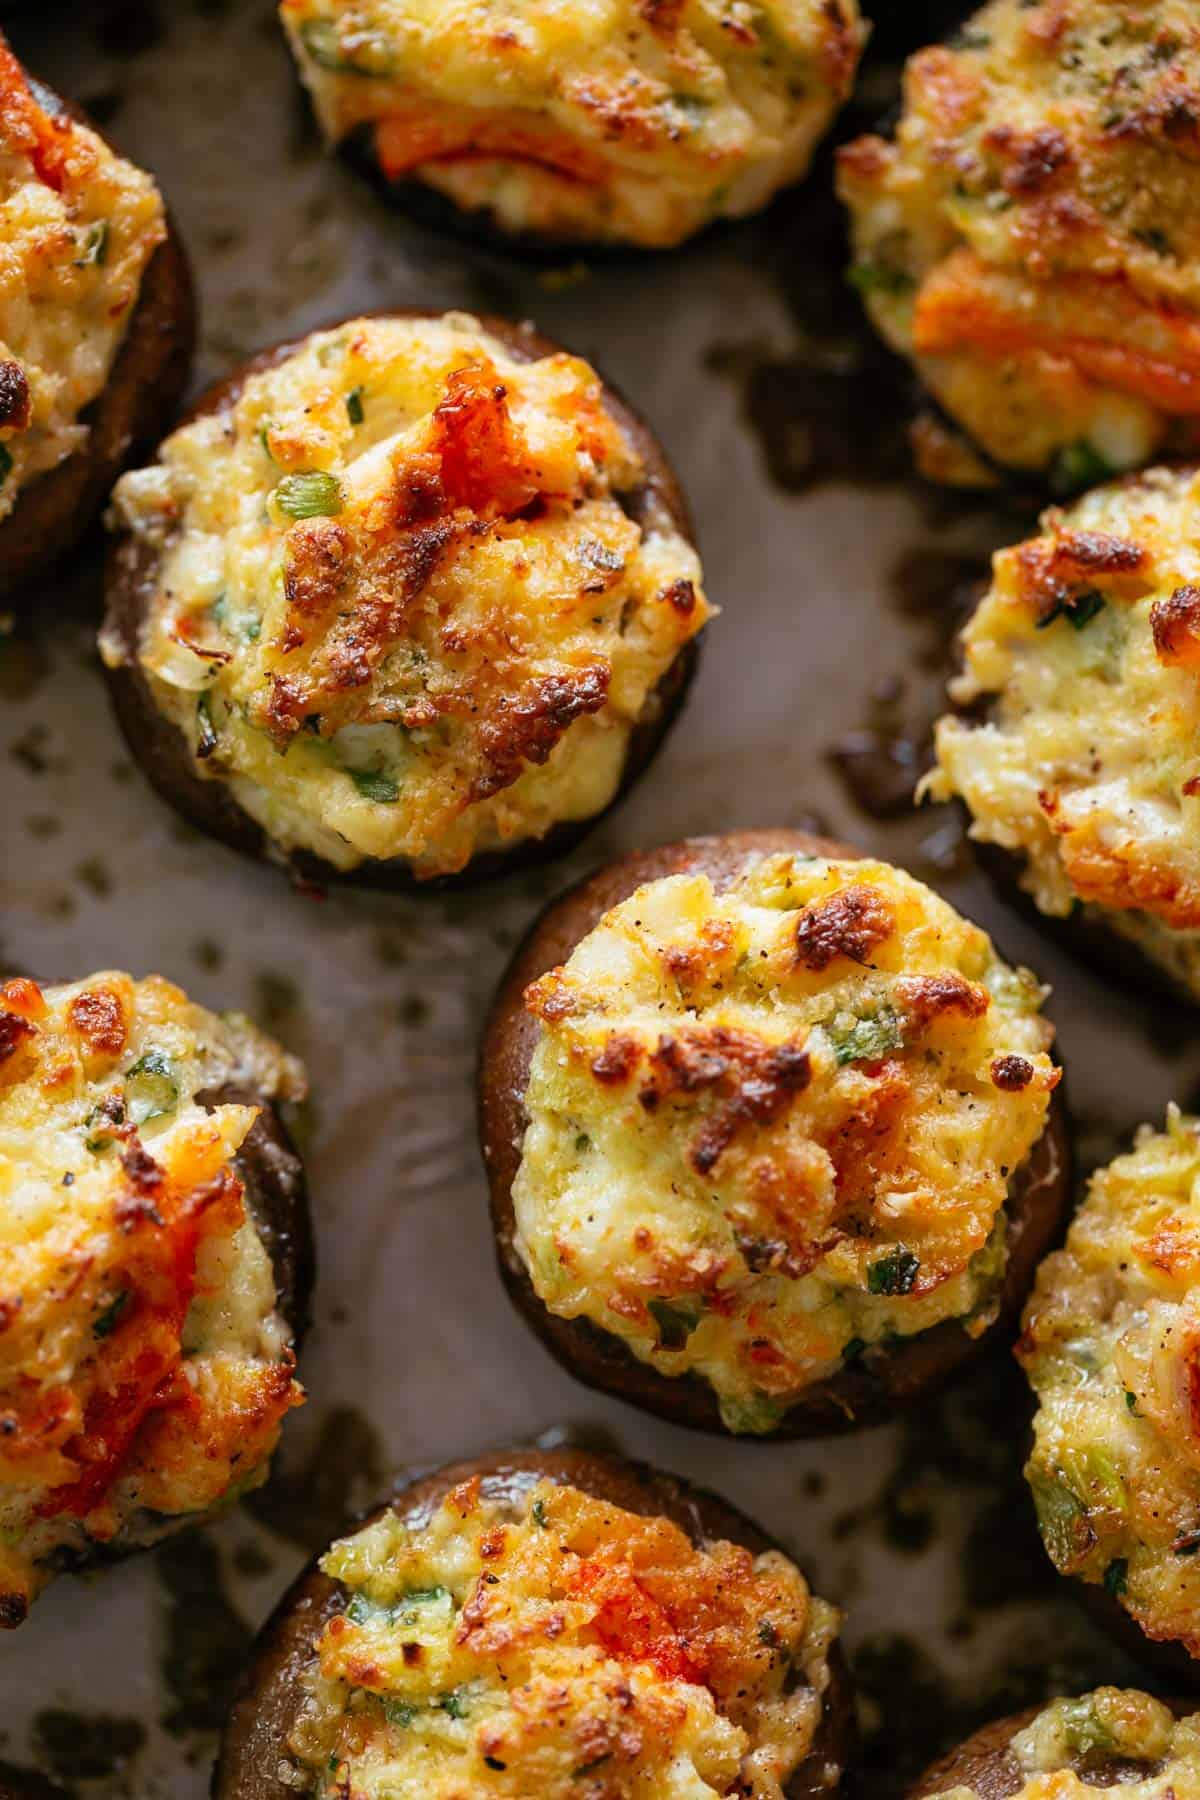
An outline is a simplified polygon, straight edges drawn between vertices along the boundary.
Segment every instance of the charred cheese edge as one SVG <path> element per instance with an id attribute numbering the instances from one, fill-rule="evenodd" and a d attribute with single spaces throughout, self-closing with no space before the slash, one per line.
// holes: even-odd
<path id="1" fill-rule="evenodd" d="M 1015 468 L 1050 473 L 1069 490 L 1200 441 L 1200 212 L 1194 197 L 1200 146 L 1200 21 L 1190 0 L 994 0 L 978 10 L 949 44 L 922 50 L 907 66 L 903 114 L 892 142 L 871 135 L 840 152 L 838 185 L 852 215 L 855 281 L 876 326 L 891 347 L 913 360 L 934 397 L 992 459 Z M 961 475 L 973 485 L 978 466 Z"/>
<path id="2" fill-rule="evenodd" d="M 295 1061 L 238 1015 L 218 1019 L 166 980 L 106 971 L 69 986 L 44 988 L 19 977 L 0 984 L 0 1625 L 19 1625 L 33 1597 L 55 1571 L 103 1547 L 127 1548 L 158 1533 L 168 1519 L 203 1511 L 264 1479 L 285 1411 L 299 1402 L 289 1328 L 278 1312 L 272 1262 L 246 1209 L 234 1159 L 258 1113 L 252 1105 L 200 1106 L 196 1095 L 231 1082 L 280 1099 L 304 1093 L 303 1072 Z"/>
<path id="3" fill-rule="evenodd" d="M 9 515 L 23 486 L 88 447 L 87 409 L 105 388 L 139 294 L 146 266 L 166 235 L 165 209 L 152 177 L 115 154 L 94 131 L 63 114 L 52 97 L 29 80 L 0 33 L 0 520 Z"/>
<path id="4" fill-rule="evenodd" d="M 703 1800 L 733 1794 L 781 1800 L 789 1777 L 811 1751 L 820 1723 L 839 1614 L 810 1592 L 801 1572 L 778 1550 L 760 1554 L 722 1540 L 696 1545 L 676 1524 L 662 1517 L 643 1517 L 549 1479 L 506 1479 L 500 1484 L 464 1481 L 427 1516 L 408 1524 L 393 1510 L 333 1546 L 320 1565 L 338 1584 L 342 1603 L 322 1631 L 290 1748 L 324 1797 L 351 1794 L 364 1800 L 524 1800 L 574 1800 L 594 1790 L 614 1800 Z"/>
<path id="5" fill-rule="evenodd" d="M 710 1382 L 731 1431 L 769 1432 L 807 1388 L 873 1348 L 955 1318 L 974 1336 L 991 1323 L 1005 1263 L 1007 1186 L 1042 1134 L 1057 1079 L 1037 981 L 998 960 L 987 936 L 920 883 L 888 864 L 764 856 L 722 893 L 699 873 L 653 880 L 611 911 L 525 999 L 541 1025 L 524 1102 L 529 1120 L 513 1192 L 518 1249 L 542 1304 L 559 1317 L 590 1319 L 667 1377 L 693 1372 Z"/>
<path id="6" fill-rule="evenodd" d="M 936 728 L 937 768 L 921 790 L 935 799 L 962 798 L 971 816 L 971 835 L 1022 858 L 1022 882 L 1044 913 L 1062 917 L 1078 905 L 1126 937 L 1200 997 L 1200 525 L 1200 474 L 1194 469 L 1162 469 L 1095 491 L 1069 510 L 1047 513 L 1041 535 L 994 558 L 992 586 L 963 632 L 964 667 L 950 694 L 961 707 L 987 706 L 986 718 L 947 716 Z"/>
<path id="7" fill-rule="evenodd" d="M 1012 1789 L 1012 1800 L 1086 1800 L 1087 1796 L 1112 1793 L 1112 1766 L 1119 1767 L 1118 1790 L 1134 1800 L 1196 1800 L 1200 1793 L 1200 1712 L 1177 1719 L 1164 1702 L 1140 1690 L 1101 1687 L 1083 1696 L 1053 1700 L 1013 1738 L 1008 1752 L 1018 1765 L 1019 1781 Z M 972 1800 L 975 1788 L 964 1786 L 944 1791 L 932 1800 Z"/>
<path id="8" fill-rule="evenodd" d="M 341 870 L 374 860 L 405 859 L 420 878 L 454 873 L 481 851 L 497 850 L 599 812 L 616 794 L 635 726 L 656 715 L 658 683 L 708 616 L 697 555 L 656 500 L 632 518 L 647 481 L 645 465 L 589 364 L 562 352 L 522 363 L 469 314 L 430 319 L 366 318 L 311 336 L 280 364 L 249 377 L 236 400 L 185 425 L 165 442 L 153 467 L 125 475 L 115 493 L 116 520 L 162 552 L 138 654 L 157 706 L 184 734 L 196 773 L 223 782 L 279 848 L 312 851 Z M 121 645 L 104 643 L 107 659 L 121 661 Z"/>
<path id="9" fill-rule="evenodd" d="M 468 212 L 486 212 L 503 230 L 557 238 L 624 241 L 648 247 L 675 245 L 714 218 L 744 216 L 805 171 L 816 145 L 850 91 L 866 33 L 854 0 L 588 0 L 567 7 L 550 0 L 454 0 L 282 0 L 280 14 L 325 135 L 332 143 L 364 134 L 388 179 L 417 179 Z"/>
<path id="10" fill-rule="evenodd" d="M 1200 1656 L 1200 1412 L 1197 1401 L 1200 1352 L 1200 1122 L 1171 1108 L 1163 1133 L 1143 1126 L 1130 1151 L 1096 1173 L 1063 1248 L 1044 1261 L 1026 1315 L 1018 1353 L 1038 1399 L 1034 1448 L 1026 1468 L 1046 1549 L 1060 1571 L 1104 1586 L 1151 1639 L 1180 1641 L 1192 1656 Z"/>

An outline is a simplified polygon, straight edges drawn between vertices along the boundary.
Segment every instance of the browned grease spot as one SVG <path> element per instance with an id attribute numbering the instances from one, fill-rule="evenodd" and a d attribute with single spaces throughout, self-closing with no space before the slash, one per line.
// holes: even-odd
<path id="1" fill-rule="evenodd" d="M 202 1531 L 189 1531 L 168 1539 L 155 1554 L 155 1569 L 164 1592 L 166 1640 L 160 1665 L 167 1698 L 162 1717 L 164 1728 L 175 1734 L 218 1731 L 226 1721 L 236 1681 L 249 1656 L 253 1634 L 229 1599 L 216 1546 Z"/>
<path id="2" fill-rule="evenodd" d="M 32 1730 L 33 1753 L 53 1776 L 69 1781 L 90 1780 L 113 1777 L 123 1771 L 144 1747 L 147 1733 L 141 1723 L 132 1717 L 77 1712 L 63 1708 L 46 1708 L 35 1715 Z"/>

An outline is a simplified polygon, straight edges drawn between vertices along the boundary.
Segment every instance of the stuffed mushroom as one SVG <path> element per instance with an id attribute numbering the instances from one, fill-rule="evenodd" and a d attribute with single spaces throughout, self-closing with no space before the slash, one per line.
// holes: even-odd
<path id="1" fill-rule="evenodd" d="M 99 511 L 114 480 L 134 450 L 153 439 L 177 406 L 189 369 L 193 335 L 192 297 L 187 266 L 152 177 L 118 155 L 86 121 L 25 72 L 0 33 L 0 595 L 12 593 L 71 547 Z"/>
<path id="2" fill-rule="evenodd" d="M 717 218 L 737 218 L 761 209 L 775 192 L 805 173 L 817 143 L 850 92 L 866 33 L 855 0 L 768 0 L 752 7 L 735 0 L 622 0 L 600 7 L 562 6 L 550 0 L 504 0 L 504 5 L 435 6 L 427 0 L 282 0 L 280 14 L 326 139 L 363 155 L 387 183 L 441 202 L 441 210 L 522 239 L 674 246 Z"/>
<path id="3" fill-rule="evenodd" d="M 851 211 L 855 261 L 851 272 L 873 321 L 890 346 L 913 362 L 929 394 L 966 437 L 957 447 L 935 421 L 924 421 L 916 438 L 928 475 L 969 485 L 994 479 L 996 466 L 1037 475 L 1069 489 L 1200 444 L 1200 211 L 1195 196 L 1200 143 L 1200 22 L 1189 0 L 990 0 L 947 45 L 922 50 L 907 66 L 903 113 L 892 140 L 868 135 L 840 152 L 840 190 Z"/>
<path id="4" fill-rule="evenodd" d="M 0 1625 L 19 1626 L 37 1593 L 57 1572 L 149 1544 L 263 1481 L 285 1415 L 303 1397 L 294 1377 L 295 1350 L 307 1319 L 312 1255 L 302 1171 L 274 1108 L 305 1091 L 301 1066 L 239 1015 L 213 1016 L 164 979 L 109 972 L 66 986 L 44 987 L 21 977 L 0 984 Z"/>
<path id="5" fill-rule="evenodd" d="M 502 1453 L 448 1467 L 415 1482 L 328 1551 L 295 1585 L 265 1629 L 225 1735 L 214 1784 L 214 1800 L 281 1800 L 302 1795 L 487 1800 L 536 1795 L 547 1800 L 710 1800 L 739 1794 L 761 1800 L 812 1800 L 837 1788 L 852 1731 L 847 1681 L 836 1641 L 839 1613 L 812 1593 L 796 1566 L 744 1517 L 713 1495 L 640 1465 L 575 1449 Z"/>
<path id="6" fill-rule="evenodd" d="M 160 791 L 202 829 L 310 875 L 390 883 L 479 872 L 569 843 L 628 786 L 659 744 L 684 692 L 708 609 L 682 495 L 653 437 L 586 363 L 524 329 L 458 313 L 357 318 L 269 354 L 207 398 L 161 448 L 157 461 L 118 484 L 103 652 L 130 747 Z"/>
<path id="7" fill-rule="evenodd" d="M 1042 1264 L 1017 1349 L 1038 1401 L 1033 1449 L 1026 1470 L 1045 1547 L 1058 1570 L 1085 1584 L 1087 1594 L 1141 1656 L 1187 1669 L 1194 1681 L 1200 1655 L 1200 1446 L 1197 1369 L 1200 1365 L 1200 1122 L 1171 1108 L 1164 1132 L 1143 1127 L 1130 1151 L 1096 1173 L 1063 1247 Z"/>
<path id="8" fill-rule="evenodd" d="M 517 956 L 494 1006 L 481 1054 L 481 1131 L 502 1275 L 516 1304 L 556 1356 L 582 1380 L 683 1424 L 730 1432 L 800 1436 L 874 1421 L 926 1391 L 1019 1310 L 1037 1260 L 1054 1239 L 1068 1195 L 1069 1157 L 1040 984 L 999 960 L 986 935 L 905 872 L 828 841 L 783 831 L 737 833 L 627 857 L 550 906 Z"/>
<path id="9" fill-rule="evenodd" d="M 1046 514 L 1040 536 L 995 557 L 992 586 L 963 632 L 963 670 L 949 690 L 960 711 L 940 720 L 935 733 L 937 766 L 920 791 L 931 797 L 964 801 L 972 835 L 1003 879 L 1018 882 L 1042 914 L 1083 947 L 1115 948 L 1119 960 L 1147 961 L 1165 982 L 1193 1001 L 1200 998 L 1200 763 L 1196 748 L 1200 717 L 1200 586 L 1196 586 L 1200 469 L 1163 468 L 1096 490 L 1069 510 Z"/>
<path id="10" fill-rule="evenodd" d="M 1016 1800 L 1040 1800 L 1052 1794 L 1069 1794 L 1080 1800 L 1101 1792 L 1130 1788 L 1144 1796 L 1192 1795 L 1200 1784 L 1200 1714 L 1182 1703 L 1170 1703 L 1137 1690 L 1103 1687 L 1083 1696 L 1058 1699 L 982 1728 L 931 1767 L 909 1794 L 912 1800 Z"/>

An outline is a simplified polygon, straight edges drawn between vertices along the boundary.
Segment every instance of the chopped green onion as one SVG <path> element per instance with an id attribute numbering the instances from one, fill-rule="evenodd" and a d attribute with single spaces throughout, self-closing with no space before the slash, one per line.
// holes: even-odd
<path id="1" fill-rule="evenodd" d="M 549 1520 L 544 1501 L 539 1498 L 532 1503 L 531 1514 L 535 1522 L 542 1528 L 548 1528 Z"/>
<path id="2" fill-rule="evenodd" d="M 341 485 L 336 476 L 322 470 L 286 475 L 273 491 L 279 511 L 296 520 L 335 515 L 341 511 L 344 503 Z"/>
<path id="3" fill-rule="evenodd" d="M 827 1028 L 834 1050 L 836 1064 L 839 1068 L 858 1061 L 874 1061 L 903 1046 L 903 1035 L 898 1017 L 891 1008 L 883 1007 L 874 1017 L 857 1019 L 849 1029 L 841 1031 L 831 1026 Z"/>
<path id="4" fill-rule="evenodd" d="M 349 391 L 345 402 L 347 415 L 350 423 L 356 426 L 362 424 L 365 416 L 362 396 L 364 390 L 360 385 Z"/>
<path id="5" fill-rule="evenodd" d="M 902 1248 L 898 1248 L 886 1256 L 871 1264 L 867 1270 L 868 1289 L 872 1295 L 896 1296 L 911 1293 L 921 1266 L 918 1257 Z"/>
<path id="6" fill-rule="evenodd" d="M 669 1350 L 679 1350 L 685 1347 L 690 1336 L 700 1323 L 700 1311 L 657 1299 L 648 1302 L 648 1309 L 658 1326 L 660 1347 Z"/>
<path id="7" fill-rule="evenodd" d="M 109 229 L 106 222 L 98 221 L 89 227 L 80 246 L 80 254 L 73 265 L 78 268 L 104 264 L 107 256 Z"/>
<path id="8" fill-rule="evenodd" d="M 1045 616 L 1038 619 L 1035 629 L 1044 630 L 1060 617 L 1066 618 L 1076 631 L 1081 631 L 1106 607 L 1106 600 L 1098 591 L 1090 589 L 1079 594 L 1068 596 L 1055 602 L 1051 609 Z"/>
<path id="9" fill-rule="evenodd" d="M 1113 1598 L 1118 1598 L 1125 1590 L 1127 1585 L 1128 1563 L 1127 1558 L 1117 1558 L 1108 1564 L 1103 1577 L 1103 1586 L 1106 1593 Z"/>
<path id="10" fill-rule="evenodd" d="M 179 1102 L 179 1089 L 174 1063 L 160 1051 L 150 1051 L 126 1072 L 124 1084 L 130 1122 L 136 1127 L 174 1111 Z"/>
<path id="11" fill-rule="evenodd" d="M 438 1700 L 437 1705 L 440 1710 L 452 1718 L 460 1720 L 468 1717 L 469 1705 L 464 1688 L 458 1688 L 445 1694 Z"/>
<path id="12" fill-rule="evenodd" d="M 386 1700 L 383 1705 L 384 1716 L 387 1722 L 403 1729 L 409 1729 L 416 1717 L 419 1709 L 409 1703 L 395 1700 Z"/>
<path id="13" fill-rule="evenodd" d="M 329 71 L 366 77 L 385 76 L 393 71 L 385 55 L 380 55 L 377 67 L 369 67 L 346 56 L 343 52 L 337 25 L 331 20 L 319 19 L 304 23 L 300 31 L 300 40 L 305 51 L 318 66 Z"/>
<path id="14" fill-rule="evenodd" d="M 112 1334 L 130 1299 L 129 1291 L 123 1291 L 118 1294 L 96 1319 L 93 1326 L 93 1335 L 103 1340 Z"/>
<path id="15" fill-rule="evenodd" d="M 399 799 L 400 791 L 398 784 L 388 776 L 372 771 L 350 770 L 349 775 L 359 793 L 366 799 L 379 804 L 393 804 Z"/>

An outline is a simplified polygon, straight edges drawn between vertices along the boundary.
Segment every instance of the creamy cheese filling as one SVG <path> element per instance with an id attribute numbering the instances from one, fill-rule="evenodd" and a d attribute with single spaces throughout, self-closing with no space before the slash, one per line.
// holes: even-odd
<path id="1" fill-rule="evenodd" d="M 1046 1548 L 1059 1570 L 1105 1586 L 1152 1639 L 1180 1639 L 1194 1656 L 1200 1652 L 1200 1381 L 1200 1124 L 1171 1108 L 1164 1133 L 1142 1128 L 1132 1150 L 1095 1175 L 1063 1249 L 1045 1260 L 1028 1309 L 1019 1354 L 1038 1398 L 1034 1449 L 1027 1468 Z"/>
<path id="2" fill-rule="evenodd" d="M 928 388 L 982 449 L 1003 464 L 1051 473 L 1071 491 L 1162 452 L 1188 449 L 1200 437 L 1200 225 L 1193 199 L 1197 140 L 1184 98 L 1200 79 L 1200 29 L 1191 0 L 1068 0 L 990 0 L 947 45 L 922 50 L 907 66 L 904 111 L 892 142 L 869 136 L 847 147 L 840 156 L 839 186 L 853 216 L 854 278 L 876 327 L 893 348 L 915 361 Z"/>
<path id="3" fill-rule="evenodd" d="M 1133 1800 L 1195 1800 L 1200 1796 L 1200 1713 L 1177 1719 L 1165 1703 L 1138 1690 L 1103 1687 L 1081 1697 L 1053 1701 L 1013 1738 L 1010 1750 L 1020 1772 L 1020 1783 L 1012 1790 L 1013 1800 L 1085 1800 L 1086 1796 L 1112 1793 L 1112 1765 L 1120 1765 L 1119 1792 Z M 974 1788 L 960 1787 L 945 1791 L 937 1800 L 973 1800 Z"/>
<path id="4" fill-rule="evenodd" d="M 422 181 L 469 211 L 487 211 L 505 230 L 661 246 L 676 244 L 715 217 L 736 217 L 761 208 L 778 188 L 799 177 L 851 86 L 865 34 L 855 0 L 592 0 L 566 7 L 549 0 L 459 1 L 449 6 L 429 0 L 282 0 L 280 15 L 329 141 L 367 132 L 385 175 Z"/>
<path id="5" fill-rule="evenodd" d="M 166 234 L 164 206 L 151 176 L 115 155 L 96 133 L 62 114 L 53 98 L 30 82 L 0 35 L 0 519 L 10 513 L 21 488 L 87 446 L 86 410 L 104 389 L 138 296 L 145 267 Z"/>
<path id="6" fill-rule="evenodd" d="M 936 729 L 937 767 L 922 791 L 937 799 L 962 798 L 971 814 L 971 835 L 1020 856 L 1023 883 L 1044 912 L 1063 917 L 1082 902 L 1200 995 L 1200 586 L 1200 534 L 1196 526 L 1200 479 L 1195 470 L 1161 469 L 1128 483 L 1098 489 L 1068 511 L 1047 514 L 1042 536 L 995 557 L 992 586 L 963 633 L 964 669 L 950 693 L 962 708 L 987 703 L 987 718 L 947 716 Z"/>
<path id="7" fill-rule="evenodd" d="M 201 1105 L 200 1097 L 229 1083 L 281 1098 L 303 1094 L 301 1067 L 241 1018 L 210 1015 L 167 981 L 106 972 L 67 987 L 47 988 L 16 978 L 0 987 L 0 1624 L 18 1624 L 40 1585 L 98 1545 L 127 1545 L 153 1533 L 164 1517 L 199 1511 L 264 1478 L 283 1414 L 298 1401 L 289 1328 L 278 1312 L 272 1262 L 246 1209 L 235 1158 L 257 1116 L 252 1104 Z"/>
<path id="8" fill-rule="evenodd" d="M 290 1749 L 320 1795 L 386 1800 L 456 1800 L 462 1796 L 580 1800 L 592 1776 L 608 1800 L 710 1800 L 733 1794 L 782 1800 L 788 1779 L 814 1747 L 840 1615 L 810 1593 L 801 1572 L 778 1551 L 758 1555 L 723 1540 L 698 1547 L 668 1519 L 637 1515 L 553 1480 L 466 1481 L 429 1513 L 408 1523 L 393 1510 L 333 1547 L 320 1565 L 338 1584 L 342 1603 L 319 1635 Z"/>
<path id="9" fill-rule="evenodd" d="M 765 856 L 721 894 L 703 874 L 654 880 L 614 909 L 525 999 L 541 1024 L 525 1100 L 529 1122 L 513 1193 L 520 1251 L 540 1300 L 557 1316 L 590 1319 L 668 1377 L 695 1371 L 713 1386 L 730 1430 L 769 1432 L 806 1388 L 887 1341 L 957 1318 L 975 1335 L 990 1323 L 1004 1266 L 1007 1189 L 1042 1133 L 1057 1077 L 1037 981 L 1000 963 L 987 936 L 906 874 L 878 861 L 838 862 Z"/>
<path id="10" fill-rule="evenodd" d="M 345 870 L 365 861 L 405 857 L 422 877 L 454 872 L 479 852 L 542 836 L 556 823 L 593 816 L 615 796 L 635 727 L 658 716 L 657 685 L 708 615 L 697 555 L 648 490 L 644 461 L 587 363 L 561 353 L 522 363 L 474 317 L 454 313 L 438 319 L 365 318 L 313 336 L 274 366 L 250 377 L 236 400 L 185 425 L 163 444 L 157 464 L 125 476 L 116 490 L 117 517 L 162 556 L 138 652 L 156 703 L 184 735 L 197 773 L 224 782 L 282 850 L 307 849 Z M 105 655 L 120 661 L 123 646 L 105 641 Z"/>

